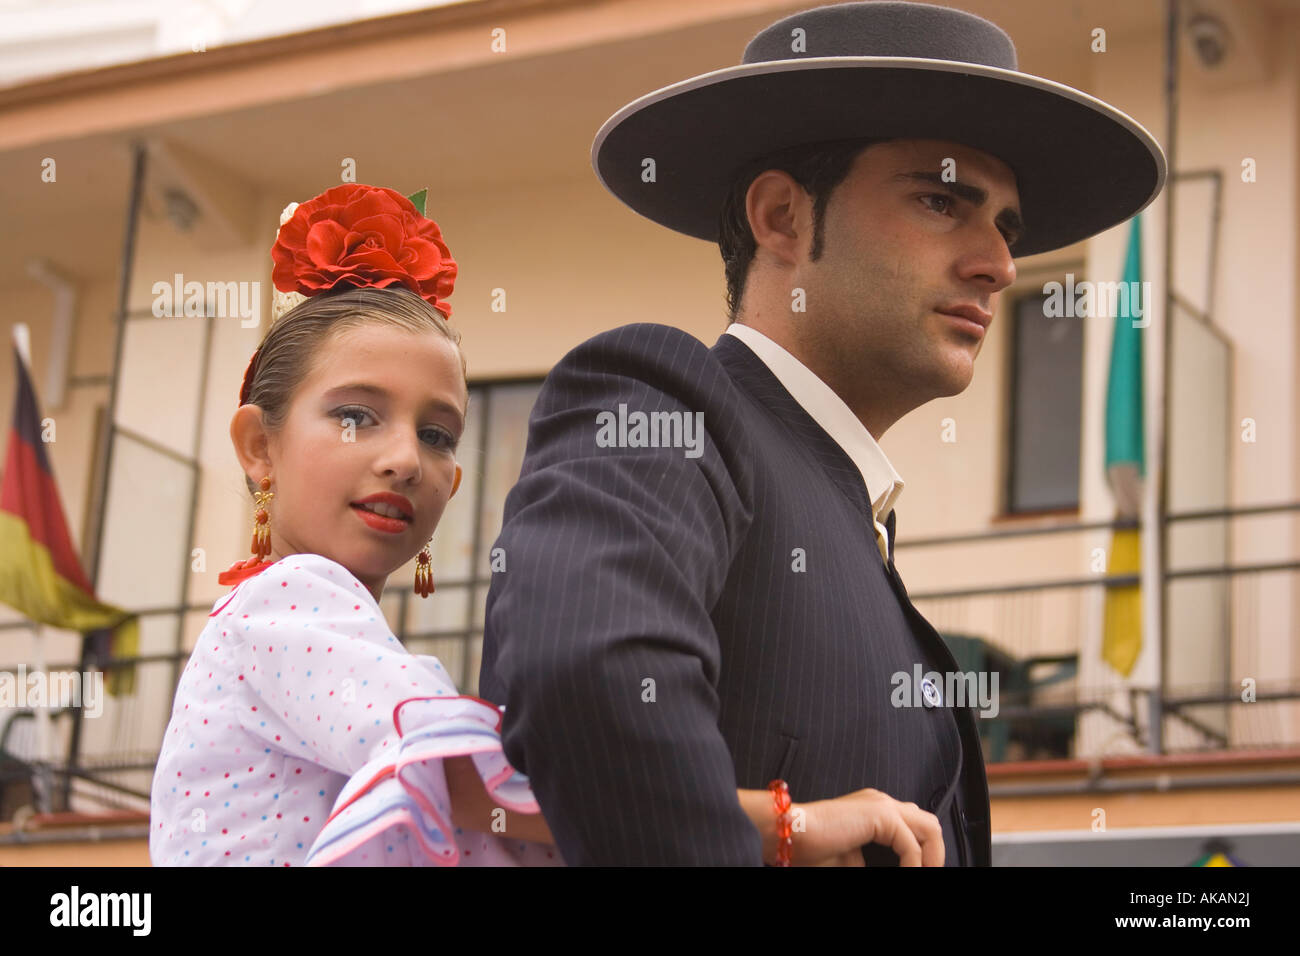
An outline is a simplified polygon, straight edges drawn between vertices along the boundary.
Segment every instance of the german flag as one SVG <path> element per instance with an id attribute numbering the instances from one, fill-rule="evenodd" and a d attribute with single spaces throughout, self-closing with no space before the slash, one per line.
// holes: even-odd
<path id="1" fill-rule="evenodd" d="M 32 382 L 21 353 L 15 346 L 16 397 L 0 489 L 0 599 L 34 622 L 95 637 L 91 632 L 112 632 L 110 645 L 112 656 L 132 656 L 139 652 L 138 617 L 96 600 L 70 539 L 59 494 L 42 438 L 40 412 Z M 134 689 L 134 668 L 112 671 L 107 682 L 110 693 L 131 693 Z"/>

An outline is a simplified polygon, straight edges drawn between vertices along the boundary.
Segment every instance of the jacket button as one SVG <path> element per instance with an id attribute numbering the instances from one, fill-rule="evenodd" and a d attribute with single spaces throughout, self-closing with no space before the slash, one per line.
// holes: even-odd
<path id="1" fill-rule="evenodd" d="M 933 794 L 929 802 L 929 811 L 933 813 L 937 811 L 942 801 L 945 792 L 945 788 L 938 788 Z"/>
<path id="2" fill-rule="evenodd" d="M 935 682 L 931 678 L 926 678 L 920 683 L 925 705 L 932 708 L 940 706 L 942 702 L 941 694 Z"/>

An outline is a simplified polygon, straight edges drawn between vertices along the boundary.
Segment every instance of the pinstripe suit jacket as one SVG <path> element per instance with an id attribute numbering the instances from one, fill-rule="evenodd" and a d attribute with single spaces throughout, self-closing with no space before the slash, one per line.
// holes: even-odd
<path id="1" fill-rule="evenodd" d="M 505 707 L 502 730 L 506 755 L 529 778 L 563 856 L 571 864 L 760 864 L 760 837 L 737 803 L 736 787 L 762 789 L 775 777 L 785 778 L 797 803 L 831 798 L 870 786 L 935 813 L 942 823 L 947 865 L 990 864 L 988 791 L 974 716 L 968 708 L 893 707 L 894 674 L 959 669 L 940 637 L 914 609 L 893 566 L 894 515 L 889 516 L 890 566 L 876 548 L 868 493 L 857 467 L 743 342 L 725 334 L 712 349 L 678 329 L 641 323 L 603 333 L 568 353 L 546 379 L 530 418 L 527 450 L 519 481 L 507 497 L 499 547 L 506 563 L 491 578 L 479 693 Z M 703 454 L 689 458 L 684 448 L 600 447 L 597 415 L 631 411 L 703 413 Z M 868 863 L 898 863 L 892 850 L 873 844 L 862 849 Z"/>

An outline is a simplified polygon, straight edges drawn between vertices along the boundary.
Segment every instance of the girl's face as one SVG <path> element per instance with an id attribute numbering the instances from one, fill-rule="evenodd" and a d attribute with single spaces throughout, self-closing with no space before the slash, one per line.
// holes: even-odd
<path id="1" fill-rule="evenodd" d="M 282 431 L 266 438 L 265 462 L 244 466 L 255 482 L 269 472 L 274 496 L 269 506 L 273 562 L 294 553 L 321 553 L 347 568 L 379 599 L 388 575 L 412 559 L 430 539 L 446 505 L 462 479 L 454 454 L 464 427 L 467 392 L 456 345 L 435 331 L 417 333 L 382 325 L 371 325 L 337 334 L 319 348 L 312 369 L 295 394 Z M 362 511 L 356 503 L 378 493 L 389 493 L 405 500 L 396 504 L 409 520 L 395 522 Z M 260 422 L 262 410 L 244 405 L 246 410 Z"/>

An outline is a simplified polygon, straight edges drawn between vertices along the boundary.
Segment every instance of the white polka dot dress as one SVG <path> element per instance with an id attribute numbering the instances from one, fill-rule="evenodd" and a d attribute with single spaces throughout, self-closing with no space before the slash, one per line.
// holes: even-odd
<path id="1" fill-rule="evenodd" d="M 555 847 L 454 828 L 441 759 L 469 754 L 494 802 L 514 812 L 540 812 L 525 776 L 510 767 L 500 746 L 500 710 L 488 702 L 460 695 L 436 657 L 411 655 L 391 632 L 373 595 L 343 566 L 321 555 L 300 554 L 287 557 L 242 582 L 216 603 L 181 678 L 154 776 L 151 798 L 150 855 L 154 865 L 563 865 Z"/>

